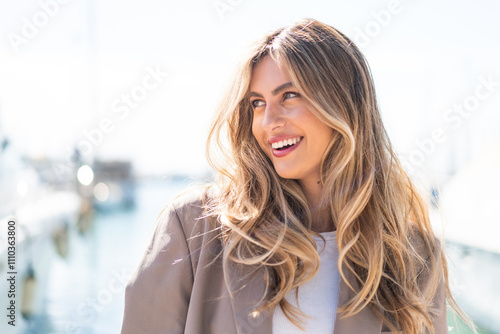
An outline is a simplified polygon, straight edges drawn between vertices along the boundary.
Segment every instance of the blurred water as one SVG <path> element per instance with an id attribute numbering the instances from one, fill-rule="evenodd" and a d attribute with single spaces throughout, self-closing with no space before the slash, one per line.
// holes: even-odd
<path id="1" fill-rule="evenodd" d="M 48 286 L 45 313 L 34 318 L 25 334 L 80 333 L 84 334 L 107 333 L 119 333 L 123 312 L 124 290 L 127 278 L 135 268 L 154 228 L 156 218 L 167 202 L 184 189 L 189 181 L 174 181 L 164 179 L 138 183 L 137 204 L 134 209 L 116 212 L 96 213 L 92 230 L 82 237 L 73 229 L 70 235 L 70 253 L 65 260 L 57 257 L 53 260 Z"/>
<path id="2" fill-rule="evenodd" d="M 451 242 L 447 242 L 447 251 L 450 276 L 450 283 L 454 297 L 460 306 L 478 325 L 482 326 L 487 329 L 481 329 L 479 333 L 500 333 L 500 288 L 498 284 L 498 279 L 500 276 L 500 254 L 469 246 Z M 450 331 L 450 333 L 473 333 L 463 326 L 460 321 L 456 321 L 456 331 Z"/>
<path id="3" fill-rule="evenodd" d="M 45 301 L 45 312 L 30 321 L 30 327 L 22 334 L 60 334 L 75 333 L 82 334 L 119 333 L 123 314 L 124 289 L 128 277 L 135 268 L 144 250 L 153 230 L 157 216 L 169 200 L 186 188 L 190 180 L 179 180 L 162 179 L 139 182 L 137 190 L 137 206 L 130 210 L 101 213 L 96 213 L 93 228 L 90 233 L 81 236 L 73 229 L 70 235 L 70 252 L 66 260 L 56 256 L 52 263 L 50 276 L 47 286 L 47 297 Z M 485 269 L 493 263 L 500 263 L 500 256 L 487 256 L 479 250 L 472 251 L 449 243 L 448 248 L 451 260 L 452 283 L 455 287 L 456 296 L 460 304 L 470 302 L 467 291 L 472 288 L 477 301 L 483 300 L 490 281 L 496 278 L 492 275 L 484 275 Z M 450 333 L 473 333 L 449 312 Z M 499 303 L 484 303 L 484 307 L 497 307 Z M 482 334 L 493 333 L 485 330 L 479 330 Z M 493 258 L 493 262 L 485 261 Z"/>

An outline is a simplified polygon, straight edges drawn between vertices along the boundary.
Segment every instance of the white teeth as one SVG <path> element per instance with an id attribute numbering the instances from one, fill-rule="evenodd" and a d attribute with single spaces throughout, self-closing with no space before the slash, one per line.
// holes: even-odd
<path id="1" fill-rule="evenodd" d="M 300 137 L 296 137 L 296 138 L 287 139 L 277 142 L 272 143 L 272 148 L 275 149 L 281 148 L 284 146 L 289 145 L 293 145 L 299 142 L 300 142 L 301 138 Z"/>

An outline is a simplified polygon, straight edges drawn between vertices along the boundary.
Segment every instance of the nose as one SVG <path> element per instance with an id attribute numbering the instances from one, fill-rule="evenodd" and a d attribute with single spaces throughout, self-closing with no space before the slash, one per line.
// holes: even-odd
<path id="1" fill-rule="evenodd" d="M 284 126 L 286 123 L 286 118 L 283 112 L 279 106 L 271 104 L 267 104 L 265 112 L 262 122 L 262 126 L 266 131 L 272 131 Z"/>

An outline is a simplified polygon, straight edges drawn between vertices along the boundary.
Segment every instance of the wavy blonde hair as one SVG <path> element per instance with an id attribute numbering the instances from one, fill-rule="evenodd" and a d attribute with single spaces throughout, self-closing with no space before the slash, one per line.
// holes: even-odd
<path id="1" fill-rule="evenodd" d="M 225 267 L 229 261 L 244 265 L 264 267 L 268 290 L 255 311 L 271 310 L 279 304 L 285 315 L 300 328 L 304 315 L 285 300 L 285 295 L 313 277 L 318 271 L 319 257 L 311 228 L 311 215 L 304 192 L 297 180 L 280 178 L 252 134 L 252 111 L 248 97 L 253 68 L 264 57 L 271 56 L 286 72 L 311 112 L 335 131 L 321 163 L 321 182 L 324 190 L 323 204 L 328 206 L 337 229 L 340 276 L 347 282 L 345 268 L 354 276 L 360 288 L 349 286 L 356 294 L 341 310 L 343 316 L 354 315 L 369 306 L 390 330 L 407 333 L 434 332 L 432 320 L 435 311 L 432 299 L 443 277 L 448 302 L 463 315 L 450 294 L 446 260 L 443 249 L 432 231 L 425 201 L 401 166 L 382 123 L 370 71 L 365 59 L 353 42 L 335 28 L 311 19 L 305 19 L 289 27 L 276 30 L 254 45 L 240 66 L 218 109 L 208 137 L 207 146 L 208 161 L 219 174 L 220 194 L 208 205 L 209 211 L 221 221 L 225 237 L 223 260 Z M 429 268 L 428 284 L 424 289 L 419 282 L 419 274 L 424 266 Z M 425 250 L 413 248 L 415 235 L 420 238 Z"/>

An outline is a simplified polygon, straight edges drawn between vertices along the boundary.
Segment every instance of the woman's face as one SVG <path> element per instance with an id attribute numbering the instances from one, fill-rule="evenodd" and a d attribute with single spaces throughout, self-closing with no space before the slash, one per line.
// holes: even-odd
<path id="1" fill-rule="evenodd" d="M 271 160 L 278 175 L 284 178 L 301 180 L 306 183 L 319 181 L 320 163 L 333 133 L 332 129 L 322 122 L 308 110 L 304 101 L 285 73 L 281 71 L 276 63 L 270 56 L 265 56 L 254 68 L 250 85 L 250 101 L 253 111 L 252 133 L 265 153 Z"/>

